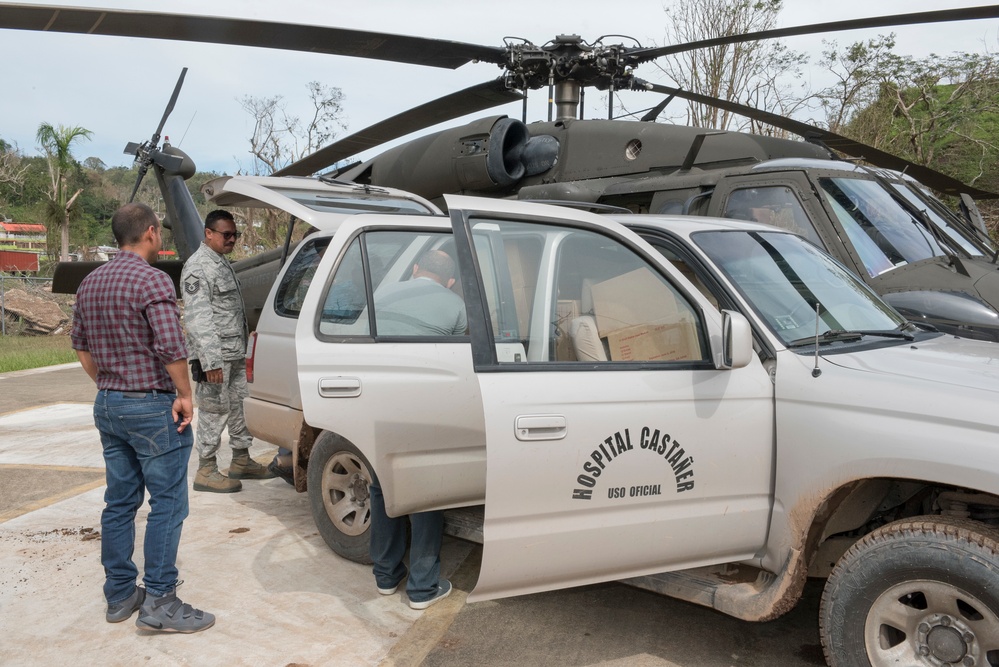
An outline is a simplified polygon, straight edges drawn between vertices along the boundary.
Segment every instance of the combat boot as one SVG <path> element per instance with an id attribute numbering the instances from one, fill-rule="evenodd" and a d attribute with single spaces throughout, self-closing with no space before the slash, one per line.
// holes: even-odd
<path id="1" fill-rule="evenodd" d="M 249 456 L 248 449 L 234 449 L 230 467 L 228 472 L 229 478 L 236 480 L 245 479 L 268 479 L 276 477 L 276 473 L 270 470 L 265 466 L 255 461 Z"/>
<path id="2" fill-rule="evenodd" d="M 220 493 L 231 493 L 241 491 L 242 485 L 240 481 L 222 475 L 218 469 L 215 456 L 208 458 L 200 458 L 198 470 L 193 485 L 193 490 L 198 491 Z"/>

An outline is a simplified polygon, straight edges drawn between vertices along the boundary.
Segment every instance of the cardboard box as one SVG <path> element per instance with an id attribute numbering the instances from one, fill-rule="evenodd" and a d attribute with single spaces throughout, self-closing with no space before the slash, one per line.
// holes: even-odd
<path id="1" fill-rule="evenodd" d="M 642 268 L 593 285 L 591 291 L 598 333 L 602 337 L 606 337 L 613 332 L 638 325 L 668 323 L 675 323 L 680 319 L 676 300 L 671 290 L 660 277 L 647 268 Z"/>
<path id="2" fill-rule="evenodd" d="M 650 361 L 699 360 L 703 358 L 696 330 L 692 322 L 685 321 L 675 324 L 641 325 L 615 331 L 606 336 L 611 360 L 616 361 Z"/>

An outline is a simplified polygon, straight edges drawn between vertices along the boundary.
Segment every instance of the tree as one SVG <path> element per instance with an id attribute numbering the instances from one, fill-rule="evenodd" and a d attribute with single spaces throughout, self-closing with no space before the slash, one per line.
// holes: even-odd
<path id="1" fill-rule="evenodd" d="M 837 82 L 816 94 L 825 113 L 827 128 L 839 134 L 859 111 L 868 107 L 876 101 L 883 76 L 895 57 L 892 51 L 895 45 L 895 35 L 891 34 L 887 36 L 882 35 L 866 41 L 855 42 L 840 52 L 835 41 L 823 41 L 825 48 L 819 64 L 835 76 Z"/>
<path id="2" fill-rule="evenodd" d="M 342 118 L 344 97 L 339 88 L 313 81 L 307 84 L 312 113 L 305 120 L 289 113 L 282 96 L 262 97 L 245 96 L 239 100 L 245 111 L 254 118 L 254 128 L 250 140 L 250 151 L 254 159 L 249 172 L 256 175 L 268 175 L 330 143 L 345 126 Z M 243 217 L 245 245 L 254 248 L 259 240 L 270 248 L 279 244 L 279 222 L 271 212 L 263 211 L 262 238 L 258 236 L 252 209 L 248 209 Z"/>
<path id="3" fill-rule="evenodd" d="M 16 196 L 22 188 L 28 167 L 24 162 L 20 153 L 15 145 L 11 145 L 0 138 L 0 203 L 3 203 L 7 192 Z"/>
<path id="4" fill-rule="evenodd" d="M 338 88 L 313 81 L 307 84 L 312 109 L 311 116 L 304 121 L 297 116 L 289 114 L 282 96 L 263 98 L 245 96 L 239 100 L 243 107 L 254 119 L 254 131 L 250 138 L 251 152 L 254 158 L 252 174 L 270 174 L 330 143 L 340 129 L 345 127 L 342 119 L 343 92 Z"/>
<path id="5" fill-rule="evenodd" d="M 808 56 L 790 50 L 779 42 L 767 39 L 693 50 L 660 58 L 656 65 L 674 81 L 677 87 L 705 95 L 739 102 L 788 116 L 804 104 L 807 94 L 794 94 L 795 81 L 800 81 L 802 68 Z M 666 29 L 666 42 L 673 44 L 685 43 L 716 37 L 742 34 L 775 28 L 777 16 L 783 7 L 783 0 L 693 0 L 672 5 L 667 9 L 669 20 Z M 696 127 L 764 131 L 759 123 L 715 107 L 688 102 L 685 122 Z"/>
<path id="6" fill-rule="evenodd" d="M 840 52 L 833 42 L 820 62 L 840 80 L 819 94 L 827 111 L 827 124 L 833 130 L 921 164 L 944 170 L 969 183 L 974 183 L 993 170 L 999 150 L 994 142 L 999 102 L 999 57 L 989 54 L 955 53 L 949 56 L 931 55 L 920 60 L 892 53 L 893 36 L 882 37 L 852 44 Z"/>
<path id="7" fill-rule="evenodd" d="M 46 217 L 50 225 L 60 228 L 60 261 L 69 261 L 69 229 L 71 217 L 75 214 L 74 204 L 82 189 L 70 196 L 67 183 L 71 170 L 77 165 L 71 153 L 72 144 L 78 139 L 90 139 L 92 132 L 79 126 L 69 127 L 60 126 L 56 127 L 44 122 L 38 128 L 36 139 L 45 153 L 49 171 L 51 189 L 49 193 Z"/>
<path id="8" fill-rule="evenodd" d="M 96 171 L 103 171 L 107 169 L 106 165 L 100 158 L 91 156 L 87 158 L 83 161 L 83 165 L 88 169 Z"/>
<path id="9" fill-rule="evenodd" d="M 820 63 L 837 76 L 837 83 L 819 93 L 830 129 L 922 165 L 926 165 L 987 190 L 999 191 L 999 150 L 995 138 L 999 132 L 999 57 L 991 54 L 954 53 L 948 56 L 931 55 L 921 60 L 893 54 L 893 36 L 882 36 L 866 42 L 855 42 L 841 51 L 831 42 Z M 988 221 L 999 220 L 999 212 L 994 202 L 980 206 Z"/>

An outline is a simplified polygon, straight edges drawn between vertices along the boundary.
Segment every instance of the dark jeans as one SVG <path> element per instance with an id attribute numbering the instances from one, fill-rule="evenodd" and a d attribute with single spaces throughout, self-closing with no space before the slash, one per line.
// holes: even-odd
<path id="1" fill-rule="evenodd" d="M 187 467 L 193 443 L 193 433 L 190 425 L 179 435 L 171 414 L 175 393 L 148 392 L 142 397 L 129 396 L 129 392 L 99 389 L 94 408 L 95 423 L 100 433 L 106 469 L 107 490 L 105 494 L 106 506 L 102 514 L 102 562 L 106 575 L 104 594 L 109 603 L 121 602 L 133 592 L 138 572 L 132 559 L 135 539 L 135 516 L 143 502 L 144 490 L 148 490 L 150 509 L 147 520 L 144 544 L 144 584 L 150 594 L 161 596 L 173 590 L 177 583 L 176 559 L 183 521 L 188 515 Z"/>
<path id="2" fill-rule="evenodd" d="M 390 588 L 399 583 L 406 573 L 406 569 L 402 562 L 406 551 L 407 523 L 411 524 L 410 569 L 406 590 L 410 600 L 420 602 L 428 600 L 436 594 L 440 572 L 440 552 L 443 534 L 443 512 L 437 511 L 419 513 L 390 519 L 386 513 L 384 499 L 380 488 L 376 482 L 370 485 L 371 511 L 371 532 L 370 551 L 376 583 L 379 588 Z"/>

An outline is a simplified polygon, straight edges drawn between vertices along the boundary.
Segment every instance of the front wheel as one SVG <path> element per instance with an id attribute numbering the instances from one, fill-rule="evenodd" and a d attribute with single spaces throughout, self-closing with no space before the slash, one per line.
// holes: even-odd
<path id="1" fill-rule="evenodd" d="M 855 544 L 840 560 L 826 584 L 820 607 L 820 633 L 827 662 L 833 667 L 883 667 L 901 665 L 916 667 L 999 667 L 999 535 L 986 525 L 966 519 L 936 516 L 897 521 L 870 533 Z"/>
<path id="2" fill-rule="evenodd" d="M 310 455 L 308 467 L 308 491 L 313 517 L 320 534 L 329 547 L 338 555 L 349 560 L 364 564 L 371 564 L 369 552 L 371 511 L 368 487 L 372 480 L 371 466 L 357 448 L 340 436 L 324 431 L 316 441 Z"/>

